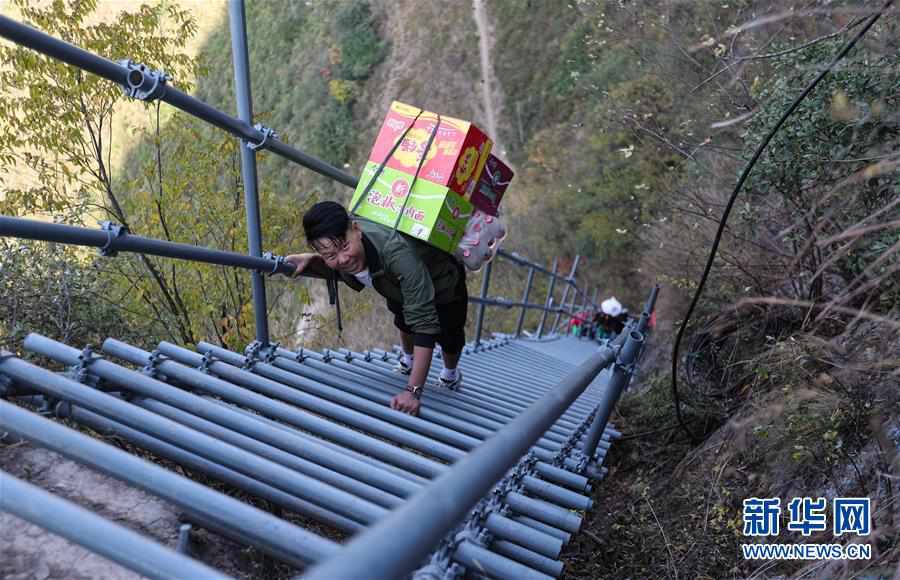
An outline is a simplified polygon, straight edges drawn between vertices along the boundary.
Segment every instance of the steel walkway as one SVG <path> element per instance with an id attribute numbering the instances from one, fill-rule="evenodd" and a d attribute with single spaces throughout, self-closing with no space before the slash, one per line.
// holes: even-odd
<path id="1" fill-rule="evenodd" d="M 0 361 L 0 378 L 5 378 L 7 399 L 34 404 L 105 434 L 115 434 L 144 449 L 330 527 L 339 535 L 351 535 L 376 523 L 550 391 L 579 363 L 598 351 L 598 344 L 572 338 L 535 342 L 499 337 L 467 352 L 460 365 L 466 380 L 460 392 L 426 391 L 420 418 L 389 410 L 386 402 L 404 387 L 405 378 L 392 372 L 395 355 L 381 351 L 290 351 L 280 348 L 239 354 L 201 342 L 197 352 L 162 342 L 153 353 L 108 338 L 100 353 L 74 348 L 33 334 L 24 342 L 27 350 L 66 365 L 67 373 L 54 373 L 7 354 Z M 481 503 L 476 535 L 443 543 L 443 556 L 460 565 L 499 578 L 547 578 L 561 575 L 560 553 L 591 507 L 591 483 L 578 447 L 589 427 L 606 379 L 595 380 L 536 442 L 527 456 L 489 496 L 492 505 Z M 212 490 L 11 403 L 0 400 L 0 430 L 7 430 L 168 500 L 184 511 L 187 520 L 299 567 L 317 562 L 338 551 L 339 544 Z M 16 484 L 17 494 L 0 493 L 0 508 L 57 532 L 46 517 L 21 508 L 42 503 L 47 494 L 4 476 L 4 489 Z M 97 532 L 69 538 L 103 554 Z M 616 432 L 606 429 L 593 460 L 599 465 Z M 121 537 L 94 515 L 99 535 Z M 137 570 L 151 577 L 172 577 L 160 563 L 155 575 L 146 566 Z M 426 578 L 439 558 L 439 549 L 418 575 Z M 186 557 L 173 552 L 156 562 L 183 561 Z M 152 541 L 129 536 L 132 548 Z M 442 365 L 434 364 L 432 381 Z M 154 545 L 152 554 L 168 550 Z"/>

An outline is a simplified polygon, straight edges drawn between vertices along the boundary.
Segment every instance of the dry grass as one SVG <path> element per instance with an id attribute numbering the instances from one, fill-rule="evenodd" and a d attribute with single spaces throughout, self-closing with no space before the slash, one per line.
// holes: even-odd
<path id="1" fill-rule="evenodd" d="M 585 524 L 589 532 L 576 540 L 567 552 L 568 578 L 785 578 L 853 578 L 897 563 L 900 525 L 895 488 L 900 465 L 895 448 L 900 437 L 900 361 L 900 332 L 892 320 L 872 320 L 856 315 L 826 337 L 822 326 L 814 333 L 801 330 L 805 316 L 789 305 L 756 306 L 750 314 L 735 310 L 736 325 L 722 319 L 710 327 L 710 339 L 697 355 L 700 360 L 723 356 L 742 334 L 756 335 L 771 317 L 783 331 L 777 339 L 763 341 L 752 351 L 742 350 L 738 363 L 745 381 L 720 383 L 721 372 L 698 373 L 695 383 L 682 383 L 683 396 L 693 404 L 684 409 L 694 431 L 704 424 L 709 432 L 702 445 L 694 446 L 674 423 L 668 378 L 663 374 L 650 375 L 643 387 L 627 394 L 613 419 L 626 436 L 612 448 L 608 461 L 610 475 L 597 490 L 597 508 Z M 873 498 L 875 533 L 864 541 L 873 545 L 872 561 L 802 565 L 790 562 L 750 563 L 740 559 L 739 546 L 742 542 L 742 500 L 751 497 L 780 497 L 784 501 L 797 496 L 824 497 L 847 496 Z M 797 534 L 785 532 L 771 542 L 795 543 L 801 541 Z M 834 537 L 822 535 L 804 541 L 833 543 Z M 712 393 L 721 394 L 722 405 L 709 404 Z M 709 369 L 721 367 L 707 360 Z"/>

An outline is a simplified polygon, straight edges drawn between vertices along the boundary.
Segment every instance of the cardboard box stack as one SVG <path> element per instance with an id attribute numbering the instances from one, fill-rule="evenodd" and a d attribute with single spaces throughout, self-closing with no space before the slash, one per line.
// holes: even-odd
<path id="1" fill-rule="evenodd" d="M 475 204 L 495 216 L 503 192 L 513 173 L 491 155 L 492 140 L 474 124 L 456 118 L 441 116 L 434 139 L 411 192 L 410 186 L 424 150 L 438 120 L 437 114 L 395 101 L 388 112 L 361 176 L 350 205 L 356 215 L 393 227 L 408 195 L 398 230 L 425 241 L 445 251 L 454 252 L 463 234 Z M 495 161 L 489 181 L 480 184 L 489 155 Z M 388 159 L 388 154 L 404 133 L 403 140 Z M 386 166 L 376 180 L 371 182 L 383 162 Z M 502 189 L 498 195 L 496 181 Z"/>

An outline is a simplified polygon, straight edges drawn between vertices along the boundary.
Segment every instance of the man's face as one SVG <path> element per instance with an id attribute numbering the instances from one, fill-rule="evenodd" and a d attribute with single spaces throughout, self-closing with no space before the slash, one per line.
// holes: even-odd
<path id="1" fill-rule="evenodd" d="M 312 246 L 330 268 L 348 274 L 355 274 L 365 269 L 365 253 L 362 241 L 362 234 L 356 222 L 352 222 L 343 238 L 320 238 L 313 241 Z"/>

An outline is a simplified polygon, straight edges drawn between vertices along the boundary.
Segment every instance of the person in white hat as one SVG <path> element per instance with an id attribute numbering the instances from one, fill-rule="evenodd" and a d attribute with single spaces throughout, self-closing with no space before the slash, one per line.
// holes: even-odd
<path id="1" fill-rule="evenodd" d="M 623 331 L 627 316 L 627 312 L 619 301 L 613 296 L 605 300 L 601 304 L 601 311 L 596 315 L 595 320 L 596 323 L 606 336 L 613 338 Z"/>

